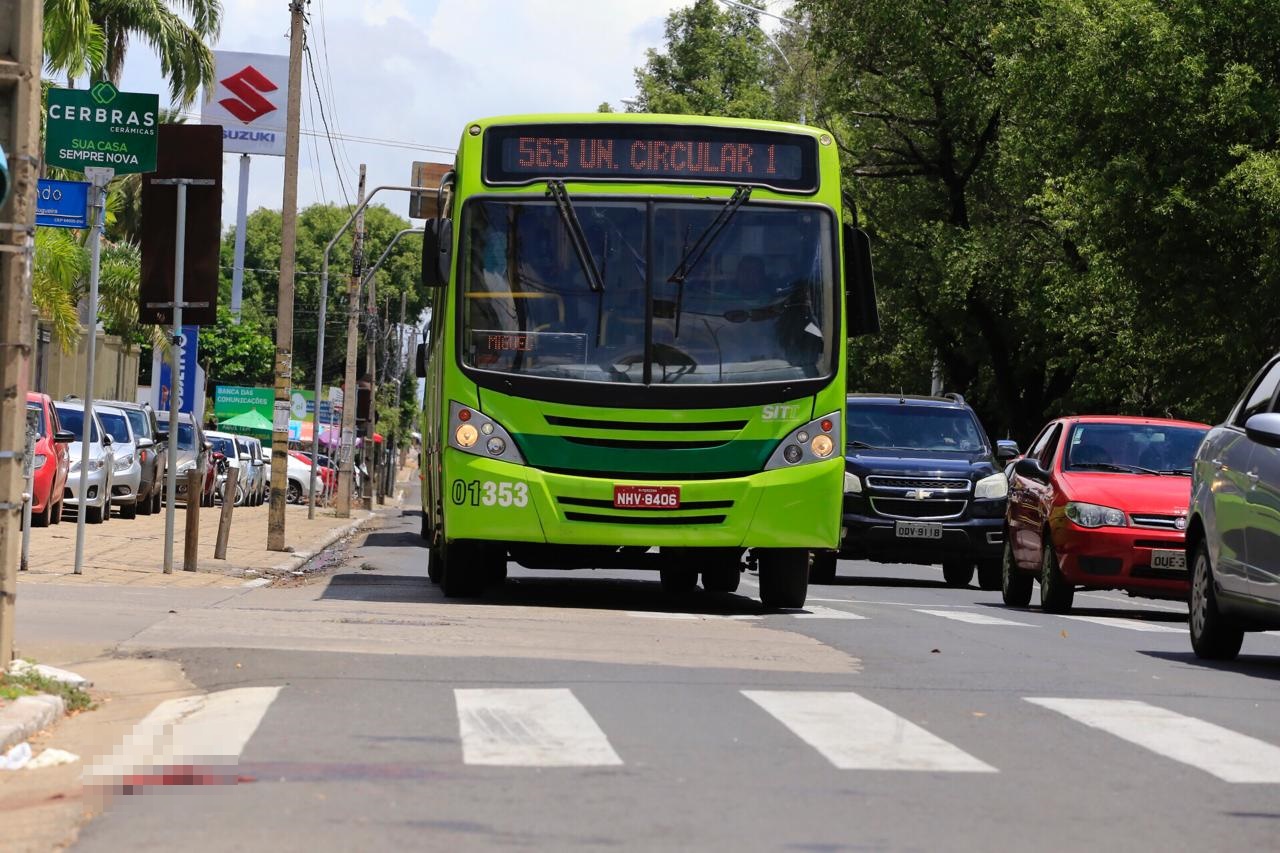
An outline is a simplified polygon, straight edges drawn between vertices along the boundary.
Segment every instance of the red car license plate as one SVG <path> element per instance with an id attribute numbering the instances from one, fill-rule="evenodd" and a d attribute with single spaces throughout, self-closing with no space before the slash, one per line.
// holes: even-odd
<path id="1" fill-rule="evenodd" d="M 614 507 L 622 509 L 652 509 L 657 510 L 678 509 L 680 505 L 680 486 L 654 486 L 614 485 Z"/>

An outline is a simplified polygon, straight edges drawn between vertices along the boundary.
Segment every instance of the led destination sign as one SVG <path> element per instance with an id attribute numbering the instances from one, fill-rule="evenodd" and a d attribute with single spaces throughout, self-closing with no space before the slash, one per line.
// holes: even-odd
<path id="1" fill-rule="evenodd" d="M 526 184 L 549 179 L 685 181 L 761 185 L 788 191 L 812 191 L 816 189 L 817 155 L 814 139 L 801 135 L 732 128 L 585 124 L 573 125 L 493 127 L 487 131 L 485 146 L 485 181 L 490 184 Z"/>

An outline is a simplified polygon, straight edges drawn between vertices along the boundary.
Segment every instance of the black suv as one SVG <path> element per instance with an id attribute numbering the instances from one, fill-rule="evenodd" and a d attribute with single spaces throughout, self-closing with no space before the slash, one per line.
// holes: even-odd
<path id="1" fill-rule="evenodd" d="M 843 505 L 843 539 L 839 556 L 893 563 L 942 564 L 945 581 L 951 586 L 968 586 L 977 565 L 980 588 L 988 590 L 1000 589 L 1003 534 L 1008 482 L 1001 467 L 1019 454 L 1015 443 L 1001 440 L 995 452 L 977 416 L 958 394 L 936 397 L 859 394 L 847 397 L 846 466 Z M 836 553 L 817 554 L 810 577 L 815 583 L 830 582 L 835 578 Z"/>

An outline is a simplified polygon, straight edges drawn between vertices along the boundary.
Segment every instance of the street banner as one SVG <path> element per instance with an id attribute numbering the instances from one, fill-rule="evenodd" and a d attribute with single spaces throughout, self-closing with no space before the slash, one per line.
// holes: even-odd
<path id="1" fill-rule="evenodd" d="M 90 184 L 86 182 L 64 181 L 45 179 L 38 179 L 36 218 L 36 226 L 82 229 L 88 229 L 88 195 Z"/>
<path id="2" fill-rule="evenodd" d="M 302 423 L 314 423 L 316 416 L 315 394 L 313 390 L 293 389 L 291 393 L 291 421 L 296 421 Z M 321 424 L 328 424 L 337 422 L 341 415 L 341 404 L 336 406 L 328 400 L 321 400 L 320 405 L 319 417 Z"/>
<path id="3" fill-rule="evenodd" d="M 191 413 L 196 410 L 196 391 L 198 386 L 197 365 L 199 327 L 183 325 L 182 330 L 183 344 L 182 359 L 179 364 L 180 412 Z M 170 364 L 167 358 L 160 362 L 159 380 L 158 410 L 168 412 L 170 395 L 174 385 L 170 377 Z"/>
<path id="4" fill-rule="evenodd" d="M 81 171 L 90 166 L 110 167 L 118 174 L 152 172 L 156 167 L 158 112 L 158 95 L 120 92 L 109 81 L 101 81 L 88 90 L 53 88 L 48 91 L 47 125 L 45 151 L 45 164 Z"/>
<path id="5" fill-rule="evenodd" d="M 222 125 L 224 152 L 282 156 L 284 152 L 287 103 L 288 56 L 214 50 L 216 85 L 208 90 L 201 115 L 202 124 Z"/>
<path id="6" fill-rule="evenodd" d="M 249 411 L 255 411 L 264 418 L 270 419 L 274 402 L 274 389 L 269 387 L 254 387 L 223 385 L 216 385 L 214 396 L 214 415 L 221 422 Z"/>

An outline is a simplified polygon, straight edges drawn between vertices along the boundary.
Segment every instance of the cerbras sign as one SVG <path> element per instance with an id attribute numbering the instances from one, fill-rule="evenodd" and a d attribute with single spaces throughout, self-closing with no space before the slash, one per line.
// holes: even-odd
<path id="1" fill-rule="evenodd" d="M 217 84 L 208 91 L 201 118 L 203 124 L 215 124 L 223 126 L 223 146 L 226 153 L 262 154 L 279 156 L 284 154 L 287 100 L 288 60 L 286 56 L 225 51 L 214 51 Z"/>
<path id="2" fill-rule="evenodd" d="M 81 171 L 90 166 L 113 168 L 117 174 L 151 172 L 156 168 L 158 95 L 120 92 L 110 82 L 102 81 L 87 90 L 53 88 L 49 91 L 45 158 L 47 164 Z"/>

